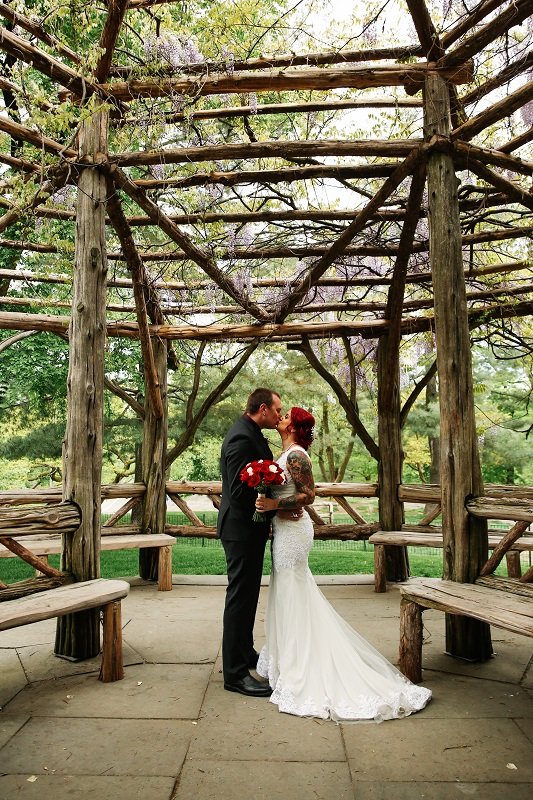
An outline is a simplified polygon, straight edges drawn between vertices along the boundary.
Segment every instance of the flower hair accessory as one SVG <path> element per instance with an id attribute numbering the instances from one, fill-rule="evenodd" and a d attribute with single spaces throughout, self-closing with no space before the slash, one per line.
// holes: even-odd
<path id="1" fill-rule="evenodd" d="M 266 459 L 262 459 L 250 462 L 240 471 L 240 480 L 249 487 L 256 490 L 260 495 L 264 495 L 269 486 L 285 484 L 286 478 L 283 469 L 274 461 Z M 252 518 L 254 522 L 264 522 L 268 519 L 263 513 L 256 511 Z"/>

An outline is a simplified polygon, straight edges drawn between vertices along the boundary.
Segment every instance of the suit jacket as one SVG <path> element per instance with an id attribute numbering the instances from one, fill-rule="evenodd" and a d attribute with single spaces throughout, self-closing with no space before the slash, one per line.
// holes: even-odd
<path id="1" fill-rule="evenodd" d="M 220 462 L 222 478 L 222 495 L 217 524 L 217 535 L 223 540 L 244 541 L 253 536 L 263 535 L 268 536 L 272 514 L 268 514 L 269 519 L 263 523 L 252 521 L 258 491 L 249 487 L 240 480 L 239 473 L 249 461 L 263 459 L 272 459 L 272 452 L 258 425 L 246 415 L 242 415 L 230 428 L 222 444 Z"/>

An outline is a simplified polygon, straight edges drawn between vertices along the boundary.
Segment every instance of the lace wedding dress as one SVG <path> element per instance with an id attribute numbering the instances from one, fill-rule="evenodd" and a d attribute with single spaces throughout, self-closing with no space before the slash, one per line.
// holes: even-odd
<path id="1" fill-rule="evenodd" d="M 313 524 L 308 514 L 304 513 L 303 517 L 293 521 L 274 517 L 273 548 L 273 566 L 268 597 L 266 625 L 266 644 L 261 650 L 256 672 L 268 679 L 273 691 L 270 700 L 283 712 L 338 721 L 380 721 L 404 717 L 423 708 L 431 698 L 431 691 L 410 682 L 371 645 L 341 618 L 319 589 L 308 567 L 308 556 L 313 540 Z M 288 452 L 296 448 L 306 451 L 295 444 L 282 454 L 278 461 L 286 473 L 288 483 L 273 488 L 274 497 L 294 495 L 294 484 L 286 467 Z"/>

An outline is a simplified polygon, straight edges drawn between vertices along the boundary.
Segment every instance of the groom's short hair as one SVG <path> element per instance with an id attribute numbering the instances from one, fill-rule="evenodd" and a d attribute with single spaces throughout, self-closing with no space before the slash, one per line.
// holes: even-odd
<path id="1" fill-rule="evenodd" d="M 259 409 L 263 403 L 269 408 L 272 404 L 274 395 L 279 397 L 279 395 L 271 389 L 260 387 L 253 391 L 248 398 L 245 412 L 249 414 L 256 414 L 259 410 Z"/>

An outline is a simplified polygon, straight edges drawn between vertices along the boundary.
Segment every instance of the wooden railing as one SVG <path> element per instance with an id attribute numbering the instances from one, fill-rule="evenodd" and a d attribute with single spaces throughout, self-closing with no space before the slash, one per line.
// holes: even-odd
<path id="1" fill-rule="evenodd" d="M 315 525 L 315 538 L 350 540 L 365 539 L 379 527 L 364 517 L 366 512 L 357 507 L 357 499 L 377 498 L 379 490 L 377 484 L 339 483 L 317 483 L 315 505 L 307 508 Z M 471 499 L 465 506 L 472 515 L 490 519 L 529 523 L 533 520 L 533 486 L 486 485 L 486 496 Z M 166 485 L 167 495 L 187 518 L 189 524 L 176 525 L 167 523 L 164 532 L 176 536 L 196 536 L 208 538 L 215 538 L 215 527 L 206 525 L 189 505 L 186 498 L 192 495 L 203 495 L 211 501 L 214 511 L 220 507 L 221 481 L 203 482 L 168 481 Z M 109 518 L 102 526 L 102 535 L 131 534 L 140 531 L 137 525 L 117 525 L 142 499 L 145 489 L 142 483 L 102 485 L 102 499 L 124 499 L 124 503 Z M 398 498 L 405 503 L 423 504 L 427 507 L 418 523 L 403 526 L 412 530 L 435 532 L 441 530 L 434 522 L 441 513 L 439 484 L 401 484 L 398 490 Z M 61 503 L 61 487 L 42 489 L 14 489 L 0 492 L 0 510 L 8 508 L 38 504 L 47 506 Z M 337 509 L 345 512 L 354 522 L 343 524 L 332 524 L 329 511 L 326 519 L 317 511 L 321 506 L 323 500 L 322 507 L 326 507 L 325 501 L 330 501 Z M 25 510 L 20 509 L 20 524 L 24 527 Z"/>
<path id="2" fill-rule="evenodd" d="M 30 543 L 36 536 L 45 536 L 75 533 L 81 522 L 80 510 L 74 502 L 60 502 L 42 507 L 13 508 L 8 505 L 0 508 L 0 544 L 14 555 L 26 562 L 36 570 L 40 576 L 10 585 L 0 582 L 0 601 L 14 599 L 37 591 L 41 591 L 63 585 L 72 581 L 72 576 L 49 565 L 47 559 L 36 554 L 29 549 Z"/>
<path id="3" fill-rule="evenodd" d="M 357 540 L 365 539 L 379 528 L 378 524 L 367 521 L 361 513 L 349 502 L 347 498 L 368 498 L 377 497 L 378 489 L 377 484 L 329 483 L 317 483 L 316 488 L 316 496 L 318 501 L 323 498 L 333 500 L 353 519 L 353 523 L 341 524 L 334 524 L 324 518 L 311 506 L 307 509 L 314 524 L 315 538 L 322 539 Z M 189 506 L 184 498 L 188 495 L 204 495 L 210 499 L 214 508 L 218 509 L 220 505 L 222 486 L 221 482 L 202 482 L 170 481 L 166 484 L 167 494 L 189 519 L 190 525 L 166 525 L 165 532 L 175 536 L 199 536 L 207 538 L 216 538 L 216 526 L 206 526 Z M 314 503 L 319 506 L 319 501 Z"/>

